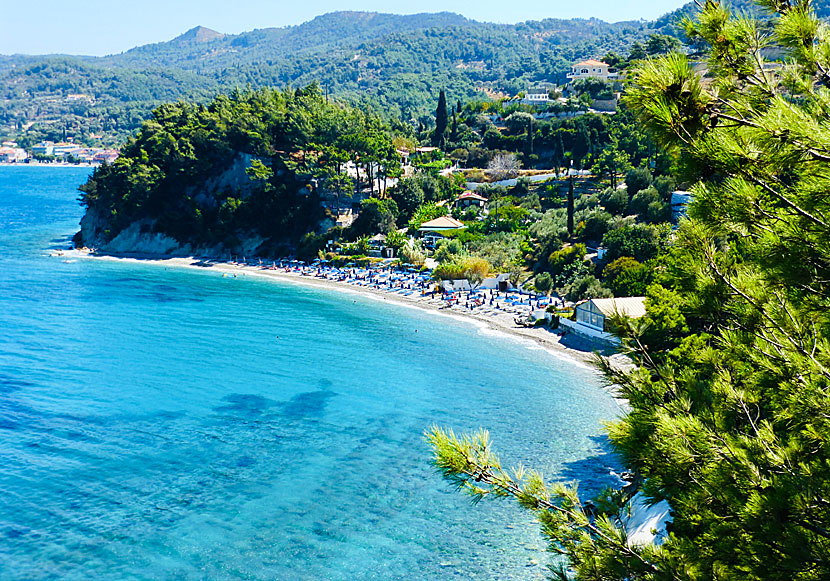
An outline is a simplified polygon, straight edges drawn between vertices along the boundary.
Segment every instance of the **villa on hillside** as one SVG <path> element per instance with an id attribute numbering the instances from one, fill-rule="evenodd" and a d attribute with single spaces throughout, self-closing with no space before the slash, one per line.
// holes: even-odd
<path id="1" fill-rule="evenodd" d="M 482 196 L 471 191 L 465 191 L 455 199 L 454 204 L 456 208 L 466 209 L 472 206 L 484 209 L 488 200 Z"/>
<path id="2" fill-rule="evenodd" d="M 531 88 L 526 91 L 520 102 L 526 105 L 538 105 L 545 106 L 555 101 L 550 99 L 550 89 L 545 86 L 541 86 L 543 87 Z"/>
<path id="3" fill-rule="evenodd" d="M 570 82 L 580 79 L 594 78 L 609 81 L 619 80 L 620 75 L 616 69 L 604 62 L 592 59 L 589 59 L 572 65 L 572 71 L 566 74 Z"/>
<path id="4" fill-rule="evenodd" d="M 643 317 L 646 313 L 645 304 L 645 297 L 620 297 L 618 298 L 589 299 L 577 304 L 575 308 L 575 321 L 560 318 L 560 326 L 586 336 L 617 344 L 619 340 L 610 332 L 609 323 L 610 319 L 616 314 L 635 319 Z"/>

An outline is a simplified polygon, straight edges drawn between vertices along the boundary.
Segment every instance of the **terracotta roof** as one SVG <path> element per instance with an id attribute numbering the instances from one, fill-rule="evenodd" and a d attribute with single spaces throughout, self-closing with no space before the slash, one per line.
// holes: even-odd
<path id="1" fill-rule="evenodd" d="M 616 313 L 632 318 L 640 318 L 646 314 L 644 302 L 645 297 L 620 297 L 618 298 L 591 299 L 595 307 L 607 317 L 614 315 Z"/>
<path id="2" fill-rule="evenodd" d="M 573 65 L 574 67 L 581 66 L 610 66 L 606 63 L 593 59 L 590 59 L 577 63 Z"/>
<path id="3" fill-rule="evenodd" d="M 420 231 L 438 229 L 436 230 L 458 229 L 466 227 L 463 223 L 449 216 L 443 216 L 433 220 L 423 223 L 419 229 Z"/>

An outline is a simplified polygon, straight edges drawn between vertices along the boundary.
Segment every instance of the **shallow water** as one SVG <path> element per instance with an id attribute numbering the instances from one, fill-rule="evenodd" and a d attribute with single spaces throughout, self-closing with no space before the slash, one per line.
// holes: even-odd
<path id="1" fill-rule="evenodd" d="M 611 481 L 612 458 L 606 453 L 600 422 L 614 417 L 618 407 L 589 370 L 518 341 L 440 316 L 324 289 L 146 264 L 48 257 L 49 248 L 66 247 L 82 213 L 75 199 L 87 169 L 0 167 L 0 505 L 0 579 L 244 578 L 313 579 L 514 579 L 542 578 L 550 560 L 532 517 L 507 502 L 486 502 L 474 507 L 431 470 L 422 432 L 434 423 L 462 430 L 488 428 L 507 465 L 522 463 L 542 469 L 548 476 L 580 480 L 582 489 L 595 490 Z"/>

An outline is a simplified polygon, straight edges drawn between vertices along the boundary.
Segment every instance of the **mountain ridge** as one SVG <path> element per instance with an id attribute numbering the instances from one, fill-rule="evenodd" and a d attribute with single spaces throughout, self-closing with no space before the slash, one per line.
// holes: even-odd
<path id="1" fill-rule="evenodd" d="M 688 4 L 656 20 L 609 23 L 599 19 L 548 19 L 510 24 L 479 22 L 451 12 L 400 15 L 377 12 L 340 11 L 324 14 L 299 25 L 226 34 L 197 26 L 169 41 L 139 46 L 119 54 L 102 57 L 0 55 L 0 137 L 48 138 L 106 133 L 115 143 L 133 132 L 154 106 L 167 101 L 183 100 L 204 102 L 218 93 L 246 87 L 300 86 L 317 81 L 333 95 L 414 124 L 429 123 L 439 88 L 446 88 L 453 100 L 481 99 L 492 93 L 515 94 L 537 83 L 564 83 L 570 65 L 580 59 L 601 57 L 610 51 L 626 55 L 634 42 L 644 42 L 651 33 L 683 36 L 676 23 L 693 8 Z M 830 13 L 830 0 L 820 0 L 814 4 L 821 15 Z M 749 6 L 748 0 L 732 0 L 736 8 Z"/>

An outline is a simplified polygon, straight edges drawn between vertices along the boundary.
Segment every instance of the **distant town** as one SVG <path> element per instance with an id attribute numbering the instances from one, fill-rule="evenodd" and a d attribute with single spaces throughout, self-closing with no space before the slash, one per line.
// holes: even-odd
<path id="1" fill-rule="evenodd" d="M 20 146 L 14 141 L 5 141 L 0 144 L 0 164 L 14 164 L 43 163 L 84 165 L 99 165 L 103 163 L 112 163 L 119 155 L 119 150 L 89 147 L 74 143 L 70 140 L 56 143 L 49 141 L 43 141 L 31 147 L 28 151 Z"/>

